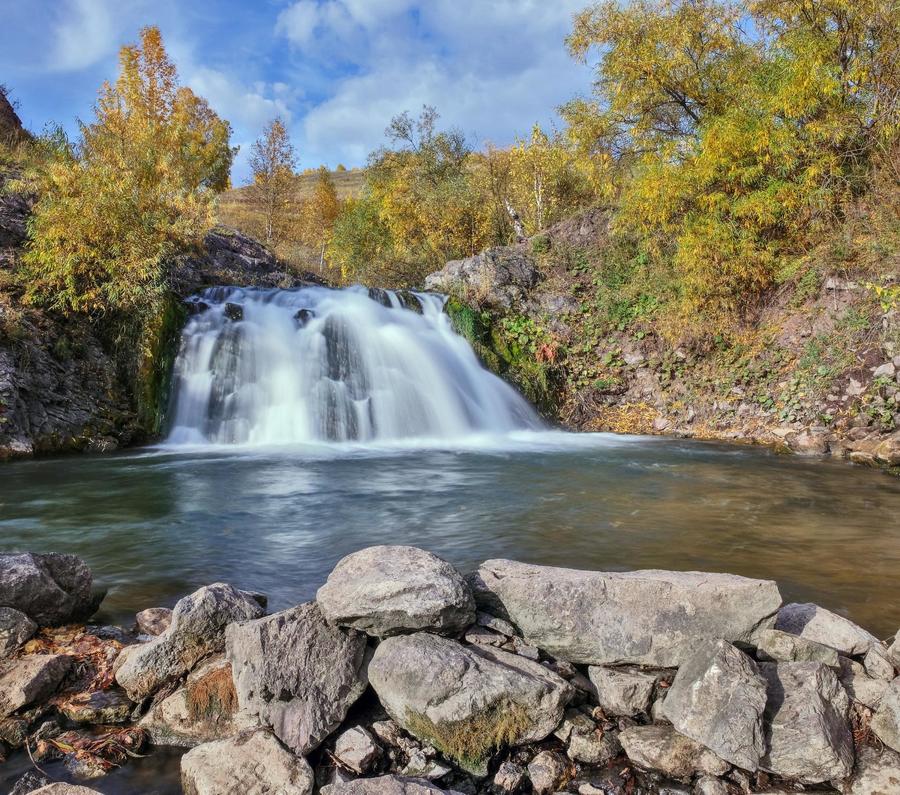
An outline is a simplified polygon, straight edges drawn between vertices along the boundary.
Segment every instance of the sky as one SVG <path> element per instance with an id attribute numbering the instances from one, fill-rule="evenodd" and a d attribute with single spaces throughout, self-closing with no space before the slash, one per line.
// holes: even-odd
<path id="1" fill-rule="evenodd" d="M 302 167 L 364 166 L 368 154 L 384 142 L 384 131 L 393 116 L 407 109 L 415 114 L 424 103 L 437 107 L 442 126 L 460 128 L 474 145 L 511 143 L 517 135 L 526 135 L 536 121 L 548 126 L 558 121 L 555 108 L 574 96 L 590 93 L 591 69 L 572 60 L 563 45 L 574 12 L 587 5 L 587 0 L 0 0 L 0 81 L 10 87 L 25 126 L 36 132 L 52 121 L 75 133 L 77 119 L 90 120 L 99 85 L 116 75 L 118 46 L 135 41 L 142 25 L 158 25 L 183 83 L 201 95 L 233 126 L 233 142 L 241 147 L 232 175 L 236 185 L 247 181 L 249 148 L 267 122 L 277 115 L 286 121 Z"/>

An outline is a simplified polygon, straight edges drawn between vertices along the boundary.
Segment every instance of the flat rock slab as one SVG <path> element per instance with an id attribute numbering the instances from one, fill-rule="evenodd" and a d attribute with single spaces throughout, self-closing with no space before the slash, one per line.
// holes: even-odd
<path id="1" fill-rule="evenodd" d="M 448 634 L 460 632 L 475 621 L 474 601 L 469 586 L 453 566 L 429 552 L 411 546 L 374 546 L 349 555 L 339 562 L 317 594 L 317 600 L 327 620 L 337 625 L 355 628 L 377 637 L 383 637 L 421 630 L 428 630 Z"/>
<path id="2" fill-rule="evenodd" d="M 372 778 L 362 778 L 335 784 L 331 787 L 329 795 L 436 795 L 446 793 L 446 795 L 460 795 L 455 790 L 443 790 L 425 779 L 405 777 L 393 775 L 385 775 Z"/>
<path id="3" fill-rule="evenodd" d="M 812 603 L 792 603 L 784 606 L 779 610 L 775 626 L 776 629 L 828 646 L 848 655 L 864 655 L 872 645 L 880 645 L 880 641 L 870 633 L 843 617 Z"/>
<path id="4" fill-rule="evenodd" d="M 755 771 L 765 749 L 762 722 L 766 701 L 766 681 L 761 675 L 754 661 L 731 644 L 721 640 L 703 646 L 683 664 L 666 694 L 662 708 L 663 714 L 679 732 L 713 750 L 719 757 L 745 770 Z"/>
<path id="5" fill-rule="evenodd" d="M 870 727 L 884 744 L 896 751 L 900 751 L 900 676 L 889 684 L 871 721 Z"/>
<path id="6" fill-rule="evenodd" d="M 328 624 L 316 603 L 308 603 L 267 617 L 229 627 L 226 642 L 226 657 L 231 663 L 240 708 L 248 717 L 271 727 L 279 738 L 296 753 L 304 754 L 314 749 L 340 725 L 350 707 L 366 689 L 366 636 L 354 630 L 347 630 Z"/>
<path id="7" fill-rule="evenodd" d="M 631 669 L 590 666 L 588 672 L 598 704 L 607 715 L 631 717 L 649 710 L 657 679 L 654 674 Z"/>
<path id="8" fill-rule="evenodd" d="M 313 772 L 306 760 L 289 753 L 268 730 L 258 729 L 228 739 L 199 745 L 183 756 L 181 762 L 182 784 L 185 795 L 223 795 L 233 793 L 243 795 L 311 795 L 314 784 Z"/>
<path id="9" fill-rule="evenodd" d="M 233 622 L 250 620 L 261 616 L 264 610 L 251 596 L 225 583 L 216 583 L 199 589 L 176 604 L 170 626 L 160 635 L 128 652 L 116 673 L 116 679 L 132 700 L 139 702 L 163 686 L 186 674 L 203 658 L 224 649 L 226 627 Z"/>
<path id="10" fill-rule="evenodd" d="M 565 706 L 574 694 L 573 688 L 563 679 L 539 664 L 519 656 L 488 647 L 465 646 L 455 641 L 426 633 L 388 638 L 378 646 L 369 668 L 370 681 L 382 704 L 394 720 L 413 735 L 430 743 L 470 772 L 484 776 L 489 757 L 498 747 L 538 741 L 552 733 L 561 720 Z"/>
<path id="11" fill-rule="evenodd" d="M 92 595 L 92 573 L 84 561 L 77 556 L 70 554 L 39 554 L 27 553 L 0 553 L 0 606 L 14 608 L 27 615 L 40 626 L 55 625 L 88 618 L 95 610 L 96 605 Z"/>
<path id="12" fill-rule="evenodd" d="M 811 784 L 845 779 L 851 772 L 854 764 L 853 741 L 848 720 L 849 698 L 832 670 L 819 662 L 762 663 L 760 669 L 767 682 L 768 698 L 765 715 L 767 750 L 760 763 L 762 768 L 781 776 Z"/>
<path id="13" fill-rule="evenodd" d="M 705 640 L 750 641 L 755 631 L 770 626 L 782 600 L 775 582 L 755 580 L 733 575 L 649 570 L 630 572 L 594 572 L 532 565 L 506 560 L 487 560 L 470 579 L 479 607 L 512 621 L 530 644 L 571 662 L 602 665 L 632 663 L 676 668 Z"/>
<path id="14" fill-rule="evenodd" d="M 35 654 L 0 662 L 0 718 L 10 715 L 21 708 L 44 700 L 53 694 L 71 668 L 74 659 L 69 656 L 56 654 L 46 655 L 39 655 Z"/>
<path id="15" fill-rule="evenodd" d="M 886 748 L 878 750 L 870 746 L 862 746 L 857 753 L 856 766 L 853 774 L 846 784 L 845 791 L 846 795 L 891 795 L 895 793 L 900 793 L 900 755 Z"/>
<path id="16" fill-rule="evenodd" d="M 718 776 L 725 774 L 730 766 L 712 751 L 678 732 L 673 727 L 663 724 L 629 727 L 620 733 L 619 740 L 628 758 L 635 764 L 644 769 L 660 771 L 673 778 L 681 780 L 688 780 L 696 773 Z"/>
<path id="17" fill-rule="evenodd" d="M 839 669 L 839 656 L 837 651 L 833 648 L 790 633 L 775 629 L 767 629 L 759 632 L 756 637 L 757 657 L 761 661 L 792 662 L 808 661 L 819 662 Z"/>
<path id="18" fill-rule="evenodd" d="M 115 689 L 96 691 L 81 696 L 69 699 L 60 707 L 60 711 L 73 723 L 96 725 L 103 724 L 120 724 L 129 722 L 135 705 L 122 691 Z"/>
<path id="19" fill-rule="evenodd" d="M 37 624 L 24 613 L 12 607 L 0 607 L 0 659 L 11 654 L 32 637 L 37 630 Z"/>

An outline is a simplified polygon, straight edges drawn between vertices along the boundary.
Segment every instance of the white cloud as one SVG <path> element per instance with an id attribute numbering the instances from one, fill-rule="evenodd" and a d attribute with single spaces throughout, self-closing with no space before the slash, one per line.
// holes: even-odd
<path id="1" fill-rule="evenodd" d="M 56 26 L 54 32 L 54 45 L 48 65 L 50 70 L 64 72 L 81 70 L 93 65 L 114 51 L 117 47 L 116 28 L 114 24 L 111 6 L 106 0 L 69 0 L 65 5 L 64 16 Z"/>

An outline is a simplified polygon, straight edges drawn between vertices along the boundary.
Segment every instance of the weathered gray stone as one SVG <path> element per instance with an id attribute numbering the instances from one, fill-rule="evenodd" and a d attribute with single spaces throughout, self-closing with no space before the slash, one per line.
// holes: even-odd
<path id="1" fill-rule="evenodd" d="M 468 629 L 465 633 L 463 638 L 466 643 L 483 645 L 500 646 L 504 645 L 509 640 L 506 636 L 484 627 L 475 625 Z"/>
<path id="2" fill-rule="evenodd" d="M 520 629 L 526 641 L 551 654 L 573 662 L 593 664 L 637 663 L 667 667 L 677 667 L 703 640 L 720 638 L 748 642 L 757 629 L 768 626 L 782 601 L 776 583 L 731 575 L 665 571 L 595 572 L 530 565 L 506 560 L 489 560 L 470 579 L 479 606 L 512 622 Z"/>
<path id="3" fill-rule="evenodd" d="M 481 611 L 476 611 L 476 621 L 477 625 L 494 631 L 506 636 L 511 637 L 517 635 L 515 628 L 511 623 L 505 620 Z"/>
<path id="4" fill-rule="evenodd" d="M 867 745 L 863 745 L 858 749 L 855 769 L 852 777 L 848 780 L 844 790 L 845 795 L 893 795 L 900 792 L 900 755 L 886 748 L 879 750 Z"/>
<path id="5" fill-rule="evenodd" d="M 884 744 L 896 751 L 900 751 L 900 676 L 889 684 L 870 723 L 870 727 Z"/>
<path id="6" fill-rule="evenodd" d="M 606 714 L 617 716 L 632 716 L 642 713 L 646 713 L 649 709 L 657 678 L 655 675 L 632 669 L 591 666 L 588 670 L 590 680 L 593 686 L 597 702 Z"/>
<path id="7" fill-rule="evenodd" d="M 438 780 L 452 771 L 450 766 L 442 763 L 422 749 L 417 749 L 410 754 L 406 765 L 400 772 L 400 776 L 425 779 L 431 781 Z"/>
<path id="8" fill-rule="evenodd" d="M 143 634 L 153 636 L 157 636 L 163 633 L 170 626 L 172 619 L 173 611 L 168 608 L 148 608 L 136 614 L 136 624 L 139 631 Z"/>
<path id="9" fill-rule="evenodd" d="M 33 636 L 37 629 L 37 625 L 26 614 L 12 607 L 0 607 L 0 660 L 16 650 L 29 639 Z"/>
<path id="10" fill-rule="evenodd" d="M 177 679 L 189 671 L 204 657 L 223 650 L 225 642 L 225 629 L 231 623 L 255 618 L 263 614 L 263 610 L 257 602 L 244 593 L 224 583 L 216 583 L 199 589 L 176 604 L 169 628 L 149 642 L 134 647 L 116 671 L 116 679 L 133 701 L 141 701 L 164 685 Z"/>
<path id="11" fill-rule="evenodd" d="M 852 772 L 854 761 L 853 741 L 848 720 L 849 700 L 835 674 L 829 667 L 817 662 L 784 662 L 780 663 L 763 663 L 760 668 L 768 683 L 768 700 L 765 714 L 766 752 L 760 762 L 761 767 L 778 775 L 811 784 L 843 779 Z"/>
<path id="12" fill-rule="evenodd" d="M 878 639 L 868 632 L 847 619 L 812 603 L 793 603 L 783 606 L 778 613 L 775 628 L 782 631 L 828 646 L 848 655 L 861 655 L 866 653 L 872 644 L 879 644 Z"/>
<path id="13" fill-rule="evenodd" d="M 880 644 L 871 647 L 866 654 L 863 661 L 863 666 L 869 676 L 887 681 L 891 681 L 895 676 L 895 666 L 886 649 Z"/>
<path id="14" fill-rule="evenodd" d="M 507 760 L 502 763 L 498 768 L 492 782 L 495 789 L 499 792 L 508 795 L 512 795 L 522 788 L 526 778 L 526 773 L 525 768 L 518 764 Z"/>
<path id="15" fill-rule="evenodd" d="M 888 682 L 883 679 L 876 679 L 868 675 L 862 665 L 841 655 L 839 661 L 840 666 L 838 675 L 841 683 L 852 699 L 872 709 L 877 709 L 888 686 Z"/>
<path id="16" fill-rule="evenodd" d="M 372 778 L 362 778 L 334 785 L 329 795 L 460 795 L 453 790 L 442 790 L 427 780 L 391 775 L 385 775 Z"/>
<path id="17" fill-rule="evenodd" d="M 563 785 L 570 772 L 570 766 L 564 757 L 554 752 L 545 750 L 538 753 L 528 765 L 527 770 L 534 792 L 538 795 L 546 795 L 560 789 Z"/>
<path id="18" fill-rule="evenodd" d="M 736 792 L 736 789 L 732 789 L 727 782 L 719 778 L 711 776 L 702 776 L 696 781 L 694 789 L 694 795 L 731 795 L 732 792 Z"/>
<path id="19" fill-rule="evenodd" d="M 464 646 L 454 641 L 425 633 L 388 638 L 378 646 L 369 668 L 370 681 L 382 704 L 394 720 L 413 735 L 429 742 L 470 772 L 484 776 L 489 755 L 500 745 L 514 745 L 541 740 L 556 728 L 574 691 L 567 682 L 541 665 L 518 656 L 488 647 Z"/>
<path id="20" fill-rule="evenodd" d="M 565 714 L 564 720 L 553 734 L 567 745 L 567 754 L 570 759 L 592 765 L 604 765 L 618 755 L 622 751 L 615 731 L 605 731 L 586 715 L 576 709 L 568 709 Z"/>
<path id="21" fill-rule="evenodd" d="M 367 683 L 365 670 L 366 638 L 364 634 L 328 624 L 316 603 L 308 603 L 258 620 L 233 625 L 227 630 L 226 656 L 232 664 L 234 681 L 241 710 L 251 718 L 271 727 L 279 738 L 296 753 L 305 754 L 315 748 L 341 724 L 350 706 L 364 693 Z"/>
<path id="22" fill-rule="evenodd" d="M 9 792 L 9 795 L 28 795 L 41 788 L 49 786 L 52 782 L 44 775 L 34 770 L 30 770 L 25 773 L 17 780 L 15 784 Z M 2 756 L 0 756 L 0 763 L 2 763 Z"/>
<path id="23" fill-rule="evenodd" d="M 449 261 L 441 270 L 428 275 L 425 280 L 424 289 L 464 295 L 480 303 L 509 308 L 514 301 L 523 297 L 529 289 L 537 284 L 541 276 L 530 256 L 524 251 L 509 247 L 494 247 L 466 259 Z"/>
<path id="24" fill-rule="evenodd" d="M 635 764 L 645 769 L 660 771 L 673 778 L 687 780 L 697 773 L 720 776 L 728 771 L 729 765 L 712 751 L 678 732 L 671 726 L 660 724 L 642 726 L 635 726 L 627 728 L 620 733 L 619 740 L 628 758 Z"/>
<path id="25" fill-rule="evenodd" d="M 662 712 L 678 731 L 714 751 L 720 757 L 745 770 L 756 771 L 764 749 L 762 717 L 766 704 L 766 683 L 753 660 L 729 643 L 721 640 L 703 646 L 681 666 L 665 698 Z"/>
<path id="26" fill-rule="evenodd" d="M 900 632 L 898 632 L 889 648 L 888 652 L 889 656 L 897 669 L 900 669 Z"/>
<path id="27" fill-rule="evenodd" d="M 0 607 L 11 607 L 27 615 L 39 625 L 55 625 L 87 618 L 95 611 L 96 605 L 92 593 L 92 573 L 81 558 L 70 554 L 39 554 L 27 553 L 0 553 Z"/>
<path id="28" fill-rule="evenodd" d="M 265 729 L 256 729 L 229 739 L 212 742 L 197 746 L 181 758 L 182 785 L 185 795 L 272 795 L 311 795 L 314 784 L 313 772 L 305 759 L 294 755 L 281 746 L 275 737 Z"/>
<path id="29" fill-rule="evenodd" d="M 33 791 L 31 795 L 102 795 L 96 790 L 82 786 L 64 783 L 54 783 Z"/>
<path id="30" fill-rule="evenodd" d="M 128 722 L 136 705 L 118 689 L 110 689 L 91 692 L 68 699 L 59 709 L 68 719 L 74 723 L 97 725 L 121 724 Z"/>
<path id="31" fill-rule="evenodd" d="M 381 754 L 381 749 L 375 742 L 371 734 L 362 727 L 352 727 L 343 732 L 337 737 L 333 755 L 340 764 L 358 774 L 364 774 L 370 771 Z"/>
<path id="32" fill-rule="evenodd" d="M 790 633 L 774 629 L 767 629 L 759 632 L 755 639 L 757 650 L 757 658 L 762 661 L 816 661 L 837 668 L 839 664 L 838 653 L 835 649 Z"/>
<path id="33" fill-rule="evenodd" d="M 42 701 L 53 694 L 72 666 L 73 659 L 69 656 L 57 654 L 43 655 L 31 654 L 15 659 L 0 661 L 0 718 L 10 715 L 23 707 Z"/>
<path id="34" fill-rule="evenodd" d="M 449 634 L 463 630 L 475 620 L 474 600 L 464 579 L 451 565 L 429 552 L 411 546 L 374 546 L 349 555 L 341 560 L 318 591 L 316 598 L 328 622 L 357 629 L 377 637 L 384 637 L 423 629 Z"/>

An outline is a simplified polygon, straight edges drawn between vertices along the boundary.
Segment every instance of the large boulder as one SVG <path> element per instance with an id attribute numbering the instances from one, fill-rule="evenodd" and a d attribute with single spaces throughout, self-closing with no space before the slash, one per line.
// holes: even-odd
<path id="1" fill-rule="evenodd" d="M 97 605 L 92 593 L 92 573 L 82 559 L 72 554 L 41 554 L 26 552 L 22 553 L 0 553 L 0 607 L 13 608 L 27 615 L 39 625 L 56 625 L 88 618 L 96 609 Z"/>
<path id="2" fill-rule="evenodd" d="M 229 627 L 226 642 L 226 657 L 231 663 L 240 708 L 249 718 L 271 727 L 279 738 L 296 753 L 304 754 L 314 749 L 340 725 L 350 707 L 366 689 L 366 636 L 354 630 L 347 630 L 328 624 L 316 603 L 308 603 L 267 617 Z"/>
<path id="3" fill-rule="evenodd" d="M 530 256 L 523 249 L 512 247 L 497 247 L 461 260 L 449 261 L 444 268 L 427 276 L 424 289 L 458 295 L 473 301 L 498 307 L 509 308 L 514 302 L 523 298 L 542 278 Z"/>
<path id="4" fill-rule="evenodd" d="M 561 720 L 565 706 L 573 695 L 573 689 L 567 682 L 541 665 L 519 656 L 487 647 L 464 646 L 458 642 L 427 633 L 388 638 L 378 646 L 369 668 L 370 681 L 382 704 L 394 720 L 413 735 L 430 743 L 471 772 L 484 776 L 488 758 L 498 747 L 539 741 L 552 733 Z"/>
<path id="5" fill-rule="evenodd" d="M 376 637 L 384 637 L 423 629 L 448 634 L 460 632 L 475 621 L 474 601 L 467 583 L 453 566 L 429 552 L 411 546 L 376 546 L 361 550 L 342 559 L 319 590 L 316 599 L 328 621 L 338 625 L 356 628 Z"/>
<path id="6" fill-rule="evenodd" d="M 225 583 L 217 583 L 201 588 L 178 602 L 173 611 L 171 624 L 163 633 L 129 653 L 116 672 L 116 679 L 132 700 L 139 702 L 166 684 L 176 680 L 188 672 L 203 658 L 224 649 L 226 627 L 231 623 L 256 618 L 263 614 L 263 609 L 252 596 Z"/>
<path id="7" fill-rule="evenodd" d="M 29 639 L 33 636 L 37 629 L 37 624 L 21 611 L 11 607 L 0 607 L 0 660 L 16 650 Z"/>
<path id="8" fill-rule="evenodd" d="M 619 740 L 628 758 L 635 764 L 644 769 L 659 771 L 673 778 L 684 780 L 689 779 L 696 773 L 718 776 L 722 775 L 728 771 L 729 765 L 710 750 L 702 745 L 679 733 L 670 726 L 662 724 L 629 727 L 620 733 Z"/>
<path id="9" fill-rule="evenodd" d="M 255 729 L 232 738 L 199 745 L 181 758 L 182 787 L 185 795 L 222 795 L 226 793 L 239 793 L 243 795 L 312 795 L 314 784 L 313 772 L 306 760 L 287 751 L 271 733 L 263 729 Z"/>
<path id="10" fill-rule="evenodd" d="M 883 743 L 896 751 L 900 751 L 900 677 L 896 677 L 889 685 L 882 698 L 877 710 L 871 720 L 870 727 Z"/>
<path id="11" fill-rule="evenodd" d="M 0 719 L 28 705 L 40 702 L 53 694 L 71 668 L 74 659 L 70 656 L 57 654 L 39 655 L 34 654 L 0 662 Z"/>
<path id="12" fill-rule="evenodd" d="M 649 570 L 630 572 L 595 572 L 531 565 L 505 560 L 491 560 L 484 563 L 471 579 L 478 605 L 515 623 L 529 643 L 571 662 L 602 665 L 628 663 L 674 667 L 690 656 L 702 640 L 721 638 L 732 641 L 749 641 L 757 629 L 768 627 L 782 600 L 775 582 L 749 579 L 733 575 Z"/>
<path id="13" fill-rule="evenodd" d="M 870 633 L 843 617 L 812 603 L 790 603 L 779 609 L 775 627 L 777 629 L 832 648 L 847 655 L 864 655 L 872 645 L 880 645 L 880 641 Z"/>
<path id="14" fill-rule="evenodd" d="M 865 745 L 860 747 L 857 753 L 856 766 L 852 776 L 848 781 L 845 790 L 846 795 L 891 795 L 895 793 L 900 793 L 900 755 L 886 748 L 880 750 Z"/>
<path id="15" fill-rule="evenodd" d="M 820 662 L 762 663 L 761 670 L 767 681 L 768 699 L 765 715 L 766 752 L 760 763 L 761 767 L 778 775 L 811 784 L 843 779 L 851 773 L 854 763 L 853 741 L 848 720 L 849 699 L 833 671 Z"/>
<path id="16" fill-rule="evenodd" d="M 719 757 L 745 770 L 755 771 L 765 749 L 762 724 L 762 718 L 766 703 L 766 683 L 753 660 L 729 643 L 721 640 L 702 647 L 680 667 L 663 703 L 663 714 L 679 732 L 713 750 Z"/>

